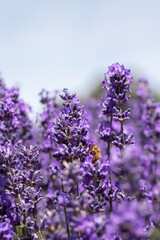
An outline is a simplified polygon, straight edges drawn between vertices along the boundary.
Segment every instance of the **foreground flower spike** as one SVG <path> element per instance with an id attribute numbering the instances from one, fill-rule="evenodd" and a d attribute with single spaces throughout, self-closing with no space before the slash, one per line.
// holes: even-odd
<path id="1" fill-rule="evenodd" d="M 73 197 L 75 199 L 80 197 L 79 187 L 81 183 L 82 177 L 81 179 L 82 172 L 80 164 L 85 161 L 86 156 L 89 155 L 90 150 L 89 129 L 88 121 L 84 117 L 84 109 L 81 105 L 79 100 L 76 96 L 76 94 L 70 94 L 68 90 L 64 89 L 64 95 L 59 95 L 63 101 L 63 107 L 60 111 L 60 113 L 53 125 L 51 130 L 50 137 L 55 145 L 53 156 L 59 163 L 59 169 L 53 167 L 53 175 L 56 171 L 56 178 L 59 178 L 61 181 L 61 194 L 58 199 L 59 205 L 63 206 L 64 214 L 64 220 L 67 234 L 69 239 L 73 235 L 69 220 L 68 213 L 68 209 L 65 203 L 67 200 L 69 204 Z"/>
<path id="2" fill-rule="evenodd" d="M 101 105 L 102 107 L 102 111 L 100 116 L 101 120 L 98 126 L 98 130 L 100 137 L 103 141 L 107 142 L 107 154 L 110 163 L 111 153 L 111 145 L 115 146 L 121 150 L 125 148 L 126 145 L 134 144 L 133 138 L 133 134 L 124 133 L 124 121 L 129 119 L 130 113 L 130 108 L 124 110 L 128 101 L 131 96 L 130 84 L 132 83 L 132 76 L 130 70 L 126 69 L 123 65 L 116 63 L 109 67 L 108 72 L 105 73 L 105 77 L 103 81 L 103 88 L 107 91 L 106 95 L 102 99 Z M 112 173 L 110 168 L 109 173 L 110 183 L 111 181 L 111 177 Z M 110 203 L 110 211 L 112 211 L 112 200 Z"/>
<path id="3" fill-rule="evenodd" d="M 104 80 L 102 81 L 103 85 L 103 86 L 107 91 L 107 95 L 104 103 L 103 104 L 103 108 L 102 110 L 104 114 L 109 116 L 112 117 L 114 116 L 116 110 L 119 112 L 128 100 L 130 98 L 130 94 L 128 95 L 126 94 L 131 92 L 129 88 L 129 87 L 132 82 L 133 77 L 130 72 L 130 70 L 124 68 L 124 66 L 119 64 L 120 63 L 116 63 L 109 67 L 109 71 L 104 74 L 105 76 Z M 109 79 L 108 81 L 107 77 L 108 75 Z"/>
<path id="4" fill-rule="evenodd" d="M 89 137 L 88 133 L 89 129 L 88 121 L 83 117 L 84 115 L 84 110 L 75 94 L 70 94 L 67 89 L 63 89 L 64 95 L 60 95 L 60 96 L 64 101 L 63 105 L 63 109 L 61 109 L 61 114 L 54 123 L 52 130 L 51 135 L 52 140 L 54 141 L 56 145 L 56 149 L 54 153 L 54 157 L 59 160 L 62 161 L 64 160 L 70 162 L 71 161 L 77 160 L 84 161 L 85 158 L 89 151 Z"/>
<path id="5" fill-rule="evenodd" d="M 103 207 L 102 207 L 101 203 L 103 203 L 103 195 L 106 189 L 107 187 L 108 189 L 108 174 L 109 164 L 107 160 L 108 159 L 101 159 L 93 164 L 92 158 L 91 157 L 87 157 L 86 161 L 82 164 L 83 172 L 83 185 L 85 189 L 86 192 L 96 200 L 99 204 L 97 210 L 103 211 Z"/>
<path id="6" fill-rule="evenodd" d="M 102 80 L 103 86 L 107 91 L 106 97 L 102 98 L 102 111 L 103 115 L 106 115 L 106 119 L 100 123 L 98 128 L 101 138 L 107 142 L 108 142 L 109 146 L 108 147 L 108 157 L 110 157 L 110 143 L 111 143 L 121 149 L 124 148 L 126 144 L 132 144 L 133 142 L 133 136 L 131 135 L 124 135 L 124 121 L 129 119 L 130 113 L 130 109 L 128 108 L 127 110 L 123 110 L 126 105 L 126 104 L 131 96 L 131 94 L 130 96 L 131 91 L 129 87 L 132 82 L 133 77 L 130 72 L 130 70 L 124 68 L 124 66 L 119 64 L 120 63 L 116 63 L 109 67 L 109 69 L 107 73 L 105 73 L 105 77 L 103 81 Z M 118 121 L 120 124 L 120 131 L 116 133 L 115 132 L 113 128 L 113 120 Z M 108 75 L 109 79 L 106 79 Z"/>
<path id="7" fill-rule="evenodd" d="M 30 146 L 29 150 L 23 146 L 19 151 L 18 155 L 16 156 L 19 160 L 16 165 L 11 164 L 9 170 L 7 173 L 7 188 L 6 193 L 11 196 L 12 202 L 12 207 L 15 213 L 18 217 L 18 223 L 16 223 L 16 235 L 21 238 L 27 238 L 32 239 L 33 235 L 36 234 L 38 239 L 42 239 L 41 226 L 42 225 L 38 215 L 38 209 L 39 203 L 42 199 L 41 190 L 38 186 L 42 178 L 39 168 L 38 159 L 38 152 L 36 146 Z M 35 227 L 34 221 L 36 221 L 36 225 Z M 13 224 L 13 219 L 12 222 Z"/>

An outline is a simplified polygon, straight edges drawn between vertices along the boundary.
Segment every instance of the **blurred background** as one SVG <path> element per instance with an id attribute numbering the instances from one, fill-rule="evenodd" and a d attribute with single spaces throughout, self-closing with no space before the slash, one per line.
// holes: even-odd
<path id="1" fill-rule="evenodd" d="M 19 86 L 21 91 L 21 97 L 32 106 L 34 111 L 37 111 L 39 106 L 39 99 L 38 94 L 43 87 L 49 90 L 68 88 L 72 92 L 77 92 L 79 97 L 84 97 L 93 93 L 103 79 L 104 73 L 112 63 L 118 62 L 126 67 L 131 69 L 135 79 L 142 76 L 146 76 L 150 83 L 152 89 L 159 95 L 160 83 L 160 0 L 134 0 L 130 1 L 126 0 L 42 0 L 0 0 L 0 69 L 2 77 L 8 86 Z"/>

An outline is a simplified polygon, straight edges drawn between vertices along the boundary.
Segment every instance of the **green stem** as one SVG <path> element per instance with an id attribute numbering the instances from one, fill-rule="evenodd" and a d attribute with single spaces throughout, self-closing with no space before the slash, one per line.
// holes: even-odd
<path id="1" fill-rule="evenodd" d="M 24 222 L 24 234 L 27 239 L 28 237 L 28 231 L 26 218 L 26 214 L 24 212 L 23 216 Z"/>
<path id="2" fill-rule="evenodd" d="M 18 239 L 21 235 L 19 226 L 14 226 L 14 227 L 16 234 L 14 237 L 14 240 Z"/>
<path id="3" fill-rule="evenodd" d="M 121 121 L 121 134 L 122 134 L 122 137 L 124 142 L 124 134 L 123 133 L 124 133 L 124 124 L 123 124 L 123 121 Z M 123 160 L 123 148 L 121 149 L 121 156 Z M 123 147 L 125 147 L 123 146 Z"/>
<path id="4" fill-rule="evenodd" d="M 111 199 L 109 203 L 110 203 L 110 212 L 112 213 L 113 210 L 112 201 Z"/>
<path id="5" fill-rule="evenodd" d="M 110 152 L 111 144 L 112 143 L 108 142 L 108 150 L 107 151 L 109 163 L 110 163 Z M 112 204 L 112 200 L 110 200 L 109 204 L 110 202 L 110 212 L 114 211 L 113 210 Z M 111 172 L 109 167 L 109 174 L 110 184 L 112 182 L 111 177 Z M 112 127 L 112 117 L 111 115 L 110 122 L 110 127 Z"/>
<path id="6" fill-rule="evenodd" d="M 79 235 L 79 233 L 76 233 L 78 240 L 80 240 Z"/>
<path id="7" fill-rule="evenodd" d="M 109 141 L 108 143 L 108 147 L 107 152 L 109 162 L 110 164 L 110 147 L 111 145 Z M 109 177 L 111 183 L 111 172 L 109 167 Z"/>
<path id="8" fill-rule="evenodd" d="M 23 229 L 24 225 L 23 227 L 23 221 L 21 213 L 20 215 L 20 220 L 19 233 L 22 238 L 23 234 Z M 21 201 L 21 197 L 19 193 L 18 195 L 17 202 L 21 205 L 22 205 Z"/>
<path id="9" fill-rule="evenodd" d="M 41 232 L 40 223 L 37 210 L 37 204 L 34 204 L 34 212 L 35 218 L 38 224 L 39 229 L 38 232 L 38 239 L 43 240 L 42 233 Z"/>
<path id="10" fill-rule="evenodd" d="M 121 134 L 123 134 L 123 121 L 121 121 Z"/>
<path id="11" fill-rule="evenodd" d="M 78 182 L 76 186 L 77 192 L 77 197 L 79 197 L 79 189 Z"/>
<path id="12" fill-rule="evenodd" d="M 64 212 L 65 218 L 66 226 L 68 237 L 69 239 L 71 237 L 69 227 L 67 215 L 67 211 L 65 205 L 64 208 Z M 63 180 L 62 182 L 62 191 L 64 194 L 65 190 L 64 192 Z"/>

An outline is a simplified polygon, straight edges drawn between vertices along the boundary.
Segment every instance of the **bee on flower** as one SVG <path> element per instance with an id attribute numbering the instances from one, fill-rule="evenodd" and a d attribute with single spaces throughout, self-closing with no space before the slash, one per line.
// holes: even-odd
<path id="1" fill-rule="evenodd" d="M 100 158 L 101 156 L 101 152 L 99 147 L 93 144 L 93 145 L 90 146 L 91 154 L 93 155 L 92 162 L 93 163 L 97 162 Z"/>

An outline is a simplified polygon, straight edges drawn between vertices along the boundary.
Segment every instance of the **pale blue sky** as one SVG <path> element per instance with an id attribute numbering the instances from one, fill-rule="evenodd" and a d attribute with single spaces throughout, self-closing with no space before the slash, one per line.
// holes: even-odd
<path id="1" fill-rule="evenodd" d="M 8 86 L 16 85 L 20 86 L 21 92 L 21 96 L 34 107 L 35 112 L 38 107 L 38 93 L 44 87 L 50 90 L 67 88 L 71 91 L 76 91 L 78 94 L 83 96 L 93 89 L 97 77 L 102 80 L 104 72 L 107 71 L 107 66 L 115 62 L 119 62 L 132 69 L 137 71 L 139 76 L 144 75 L 148 77 L 151 84 L 152 88 L 156 88 L 158 93 L 160 86 L 160 0 L 56 0 L 0 0 L 0 70 L 4 79 Z"/>

